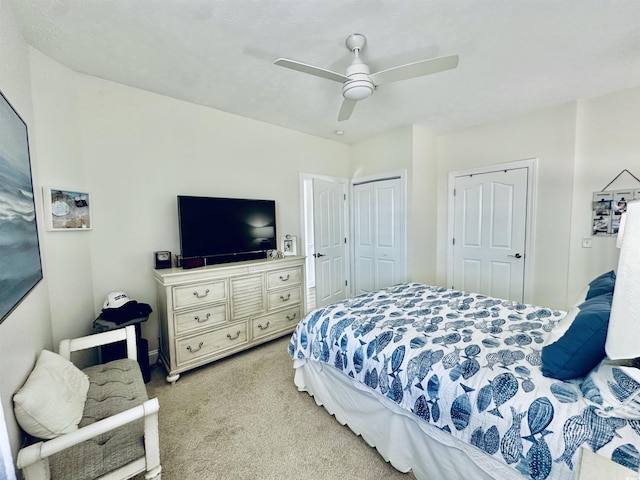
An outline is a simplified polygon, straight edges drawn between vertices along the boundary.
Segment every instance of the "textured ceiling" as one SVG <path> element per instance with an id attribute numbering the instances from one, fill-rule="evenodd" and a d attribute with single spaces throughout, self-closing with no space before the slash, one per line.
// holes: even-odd
<path id="1" fill-rule="evenodd" d="M 419 1 L 351 0 L 9 0 L 28 44 L 73 70 L 112 81 L 349 144 L 405 125 L 420 124 L 444 132 L 535 110 L 576 99 L 587 98 L 640 85 L 640 0 L 425 0 Z M 384 85 L 369 98 L 358 103 L 349 121 L 337 122 L 341 98 L 341 84 L 272 65 L 274 59 L 285 57 L 343 73 L 352 58 L 344 43 L 347 36 L 357 32 L 367 36 L 368 43 L 362 57 L 374 71 L 427 58 L 459 54 L 459 68 L 415 79 Z M 337 128 L 346 132 L 340 137 L 333 135 Z"/>

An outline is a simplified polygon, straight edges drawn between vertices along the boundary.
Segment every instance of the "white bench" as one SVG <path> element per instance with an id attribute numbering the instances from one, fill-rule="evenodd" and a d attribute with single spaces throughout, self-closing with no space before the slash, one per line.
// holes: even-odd
<path id="1" fill-rule="evenodd" d="M 17 465 L 22 470 L 25 480 L 104 479 L 127 479 L 144 472 L 146 479 L 161 479 L 158 427 L 159 402 L 156 398 L 148 399 L 144 382 L 137 360 L 135 326 L 123 328 L 60 342 L 59 354 L 70 361 L 72 352 L 126 340 L 128 358 L 116 360 L 83 369 L 90 382 L 82 417 L 77 430 L 56 437 L 50 440 L 40 441 L 23 448 L 18 452 Z"/>

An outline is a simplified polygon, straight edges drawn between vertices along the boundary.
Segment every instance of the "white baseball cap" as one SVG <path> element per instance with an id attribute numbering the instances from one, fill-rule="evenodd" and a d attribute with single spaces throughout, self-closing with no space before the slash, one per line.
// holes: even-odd
<path id="1" fill-rule="evenodd" d="M 104 309 L 114 309 L 119 308 L 123 306 L 132 300 L 123 292 L 112 292 L 108 294 L 103 306 Z"/>

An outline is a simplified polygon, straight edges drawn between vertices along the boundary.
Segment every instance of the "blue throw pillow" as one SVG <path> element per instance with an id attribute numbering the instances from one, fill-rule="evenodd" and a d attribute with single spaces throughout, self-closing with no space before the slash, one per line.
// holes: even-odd
<path id="1" fill-rule="evenodd" d="M 588 300 L 592 298 L 609 293 L 613 293 L 615 285 L 616 277 L 615 273 L 612 269 L 611 271 L 604 273 L 597 277 L 589 283 L 589 289 L 587 294 L 585 300 Z"/>
<path id="2" fill-rule="evenodd" d="M 543 347 L 541 357 L 542 363 L 541 368 L 544 376 L 565 380 L 584 377 L 605 358 L 605 344 L 613 294 L 609 293 L 589 299 L 579 306 L 580 311 L 567 331 L 560 339 L 553 343 Z"/>

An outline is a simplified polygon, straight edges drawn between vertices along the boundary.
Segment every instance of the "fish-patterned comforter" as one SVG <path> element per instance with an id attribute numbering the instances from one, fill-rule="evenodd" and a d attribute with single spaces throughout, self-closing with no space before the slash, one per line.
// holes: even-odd
<path id="1" fill-rule="evenodd" d="M 585 447 L 636 471 L 640 462 L 640 421 L 599 417 L 582 398 L 579 380 L 567 382 L 544 377 L 541 372 L 541 350 L 548 332 L 564 317 L 564 312 L 492 298 L 482 295 L 411 283 L 361 295 L 311 312 L 298 325 L 289 343 L 289 352 L 293 359 L 307 359 L 328 364 L 433 425 L 501 460 L 529 479 L 571 479 L 577 470 L 578 448 Z"/>

